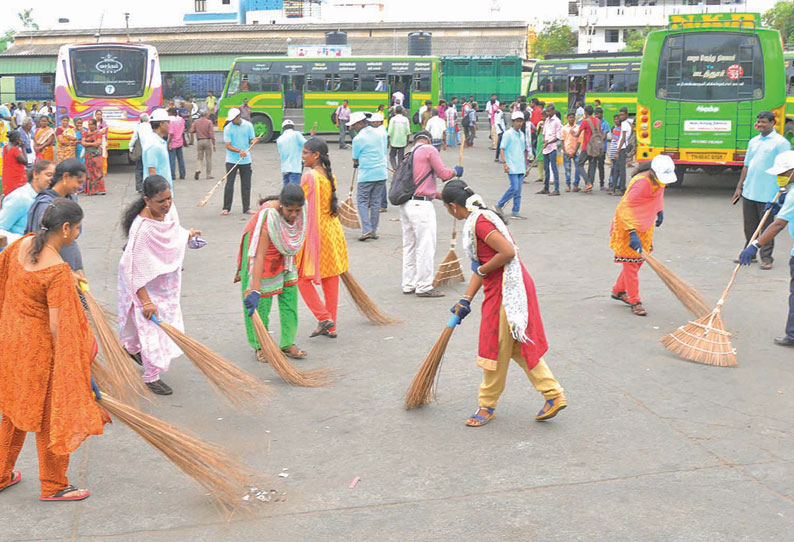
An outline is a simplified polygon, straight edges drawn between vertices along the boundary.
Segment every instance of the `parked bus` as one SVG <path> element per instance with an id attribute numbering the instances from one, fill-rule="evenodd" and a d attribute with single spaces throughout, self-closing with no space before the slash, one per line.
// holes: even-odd
<path id="1" fill-rule="evenodd" d="M 101 110 L 108 127 L 108 150 L 128 150 L 130 139 L 141 114 L 162 106 L 162 83 L 157 49 L 148 45 L 123 43 L 67 44 L 60 47 L 57 59 L 55 85 L 56 125 L 60 125 L 60 119 L 67 114 L 71 119 L 80 118 L 87 120 L 93 117 L 97 110 Z"/>
<path id="2" fill-rule="evenodd" d="M 784 130 L 783 134 L 794 147 L 794 51 L 785 51 L 784 56 L 786 79 L 786 120 L 784 126 Z"/>
<path id="3" fill-rule="evenodd" d="M 496 93 L 500 102 L 509 104 L 517 98 L 522 92 L 522 73 L 524 61 L 515 55 L 507 57 L 442 57 L 442 83 L 444 98 L 448 100 L 455 96 L 462 98 L 472 95 L 482 111 L 492 94 Z"/>
<path id="4" fill-rule="evenodd" d="M 580 101 L 584 104 L 593 104 L 596 99 L 600 100 L 604 113 L 604 118 L 611 122 L 612 117 L 623 107 L 627 107 L 632 116 L 636 111 L 637 92 L 641 62 L 641 56 L 637 53 L 603 53 L 593 54 L 548 55 L 546 59 L 537 61 L 532 73 L 526 95 L 547 103 L 553 103 L 564 118 L 569 109 L 573 108 L 576 101 Z"/>
<path id="5" fill-rule="evenodd" d="M 748 142 L 757 133 L 754 127 L 757 114 L 764 110 L 773 111 L 778 119 L 785 119 L 786 95 L 786 74 L 780 35 L 776 30 L 761 28 L 760 14 L 750 13 L 670 15 L 668 28 L 649 33 L 645 45 L 638 94 L 637 139 L 637 159 L 642 163 L 661 153 L 670 155 L 676 163 L 679 183 L 688 168 L 699 168 L 710 173 L 742 167 Z M 777 129 L 783 134 L 786 122 L 782 120 L 777 123 Z"/>
<path id="6" fill-rule="evenodd" d="M 246 98 L 252 112 L 251 121 L 261 141 L 270 141 L 280 128 L 283 118 L 294 120 L 296 129 L 308 131 L 313 124 L 317 122 L 317 131 L 329 133 L 339 131 L 331 119 L 332 114 L 344 99 L 348 99 L 351 111 L 375 111 L 380 103 L 389 106 L 393 92 L 403 92 L 409 119 L 428 98 L 437 104 L 440 90 L 440 77 L 439 60 L 435 57 L 346 57 L 329 60 L 324 58 L 246 57 L 236 59 L 231 67 L 219 105 L 218 116 L 219 126 L 223 127 L 229 108 L 241 106 Z"/>

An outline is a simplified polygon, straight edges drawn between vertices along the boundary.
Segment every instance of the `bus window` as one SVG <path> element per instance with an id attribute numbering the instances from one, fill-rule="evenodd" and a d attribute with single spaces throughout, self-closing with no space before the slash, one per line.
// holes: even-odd
<path id="1" fill-rule="evenodd" d="M 538 85 L 539 77 L 534 74 L 531 77 L 528 92 L 528 94 L 534 93 L 538 91 Z"/>
<path id="2" fill-rule="evenodd" d="M 427 73 L 422 73 L 418 74 L 415 74 L 413 78 L 413 85 L 412 90 L 415 92 L 430 92 L 431 88 L 431 74 Z"/>
<path id="3" fill-rule="evenodd" d="M 273 74 L 252 74 L 248 76 L 249 88 L 250 91 L 263 92 L 281 92 L 281 79 L 279 75 Z"/>
<path id="4" fill-rule="evenodd" d="M 240 90 L 240 86 L 241 76 L 239 70 L 235 70 L 230 77 L 226 96 L 231 96 L 237 94 Z"/>
<path id="5" fill-rule="evenodd" d="M 334 74 L 334 91 L 350 92 L 355 90 L 354 79 L 354 75 L 350 73 L 344 73 L 340 74 Z"/>
<path id="6" fill-rule="evenodd" d="M 556 93 L 567 93 L 569 85 L 568 84 L 568 77 L 564 75 L 558 75 L 552 77 L 552 86 L 550 91 Z"/>
<path id="7" fill-rule="evenodd" d="M 670 100 L 703 102 L 732 101 L 739 99 L 758 99 L 764 96 L 764 64 L 760 41 L 757 35 L 725 32 L 694 32 L 668 36 L 662 46 L 657 74 L 656 91 L 657 97 Z"/>
<path id="8" fill-rule="evenodd" d="M 789 79 L 787 89 L 787 94 L 790 96 L 794 96 L 794 75 L 792 75 Z"/>
<path id="9" fill-rule="evenodd" d="M 587 76 L 587 92 L 606 92 L 608 89 L 607 78 L 607 74 L 592 74 Z"/>
<path id="10" fill-rule="evenodd" d="M 638 87 L 639 73 L 630 73 L 626 76 L 627 84 L 627 90 L 630 92 L 638 92 Z"/>
<path id="11" fill-rule="evenodd" d="M 609 74 L 608 78 L 609 82 L 609 86 L 608 88 L 609 92 L 627 92 L 627 83 L 625 74 Z"/>

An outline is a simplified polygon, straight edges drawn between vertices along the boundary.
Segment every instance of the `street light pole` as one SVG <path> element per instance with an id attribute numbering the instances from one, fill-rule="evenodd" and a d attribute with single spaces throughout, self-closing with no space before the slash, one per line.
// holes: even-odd
<path id="1" fill-rule="evenodd" d="M 126 30 L 127 40 L 129 42 L 131 42 L 129 31 L 129 19 L 130 15 L 129 11 L 124 13 L 125 19 Z"/>

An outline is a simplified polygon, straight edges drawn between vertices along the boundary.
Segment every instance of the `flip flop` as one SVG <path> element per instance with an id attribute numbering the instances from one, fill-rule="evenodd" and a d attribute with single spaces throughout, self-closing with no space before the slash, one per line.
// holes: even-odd
<path id="1" fill-rule="evenodd" d="M 330 331 L 325 331 L 321 334 L 323 335 L 329 337 L 327 338 L 335 339 L 338 337 L 337 333 L 329 330 Z"/>
<path id="2" fill-rule="evenodd" d="M 318 327 L 312 334 L 311 332 L 310 339 L 324 334 L 329 330 L 334 327 L 335 323 L 331 319 L 327 320 L 319 321 Z"/>
<path id="3" fill-rule="evenodd" d="M 624 290 L 620 292 L 612 292 L 611 294 L 611 298 L 617 300 L 621 301 L 628 305 L 632 305 L 628 299 L 627 294 Z"/>
<path id="4" fill-rule="evenodd" d="M 284 348 L 283 347 L 282 351 L 286 356 L 292 359 L 297 359 L 295 360 L 303 359 L 307 357 L 307 353 L 301 350 L 294 345 L 292 347 Z M 294 348 L 297 353 L 293 353 L 290 349 Z"/>
<path id="5" fill-rule="evenodd" d="M 478 407 L 478 409 L 465 423 L 466 426 L 471 427 L 480 427 L 485 425 L 493 419 L 495 415 L 494 413 L 495 409 L 486 407 Z M 488 413 L 488 417 L 481 416 L 477 413 L 484 408 Z M 472 420 L 480 422 L 476 424 L 468 423 Z"/>
<path id="6" fill-rule="evenodd" d="M 225 216 L 229 215 L 229 211 L 224 209 L 225 210 L 222 210 L 220 214 L 224 216 Z"/>
<path id="7" fill-rule="evenodd" d="M 12 480 L 5 486 L 1 488 L 0 487 L 0 492 L 1 492 L 15 485 L 21 481 L 21 472 L 14 470 L 12 470 Z"/>
<path id="8" fill-rule="evenodd" d="M 40 501 L 80 501 L 90 497 L 90 491 L 86 490 L 83 490 L 71 485 L 57 492 L 51 496 L 45 497 L 40 497 Z M 75 491 L 80 492 L 75 496 L 70 496 L 68 497 L 64 496 L 66 493 L 75 492 Z"/>

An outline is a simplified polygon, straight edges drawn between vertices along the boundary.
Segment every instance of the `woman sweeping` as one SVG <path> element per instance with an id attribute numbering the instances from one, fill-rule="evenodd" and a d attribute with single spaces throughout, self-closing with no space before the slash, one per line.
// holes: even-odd
<path id="1" fill-rule="evenodd" d="M 85 150 L 85 165 L 87 172 L 87 180 L 84 192 L 87 195 L 103 195 L 106 193 L 105 184 L 105 174 L 103 168 L 103 158 L 102 154 L 103 136 L 99 130 L 95 119 L 88 120 L 88 131 L 83 133 L 82 138 L 82 145 Z"/>
<path id="2" fill-rule="evenodd" d="M 70 125 L 70 119 L 65 115 L 61 120 L 61 126 L 58 127 L 55 133 L 58 145 L 57 154 L 58 162 L 61 162 L 66 159 L 76 157 L 76 150 L 77 140 L 75 131 Z"/>
<path id="3" fill-rule="evenodd" d="M 43 116 L 39 118 L 38 128 L 35 132 L 34 141 L 34 149 L 36 157 L 36 161 L 47 160 L 51 162 L 55 162 L 54 152 L 55 132 L 50 126 L 48 116 Z"/>
<path id="4" fill-rule="evenodd" d="M 118 285 L 118 320 L 120 340 L 130 354 L 144 369 L 143 380 L 152 392 L 162 395 L 172 395 L 172 389 L 161 380 L 161 373 L 168 371 L 171 361 L 183 353 L 161 328 L 151 320 L 153 315 L 183 332 L 184 326 L 180 304 L 182 264 L 188 241 L 200 231 L 186 230 L 181 226 L 176 208 L 172 203 L 172 195 L 168 181 L 157 174 L 144 179 L 143 195 L 126 209 L 122 217 L 122 229 L 128 240 L 119 264 Z"/>
<path id="5" fill-rule="evenodd" d="M 639 166 L 629 184 L 616 209 L 611 228 L 610 248 L 614 251 L 614 262 L 622 264 L 622 270 L 615 284 L 612 288 L 611 297 L 630 306 L 633 314 L 640 316 L 648 315 L 640 300 L 638 272 L 644 261 L 641 254 L 643 250 L 652 252 L 653 227 L 661 227 L 664 217 L 664 186 L 676 181 L 675 166 L 673 161 L 668 155 L 657 155 L 651 162 Z"/>
<path id="6" fill-rule="evenodd" d="M 477 363 L 483 370 L 483 380 L 479 390 L 479 408 L 466 422 L 466 426 L 475 427 L 486 425 L 494 416 L 498 400 L 504 389 L 510 358 L 514 359 L 524 370 L 535 389 L 542 393 L 546 401 L 534 419 L 541 421 L 550 419 L 568 405 L 563 390 L 542 357 L 547 350 L 547 343 L 537 301 L 533 280 L 519 259 L 518 249 L 502 219 L 494 212 L 485 208 L 481 198 L 461 180 L 447 182 L 442 192 L 442 199 L 449 213 L 456 218 L 465 221 L 463 228 L 463 247 L 472 264 L 473 275 L 465 294 L 451 310 L 463 320 L 470 312 L 470 302 L 482 286 L 484 291 Z"/>
<path id="7" fill-rule="evenodd" d="M 337 338 L 336 326 L 339 290 L 339 276 L 348 270 L 348 258 L 346 241 L 337 214 L 338 204 L 336 192 L 336 179 L 332 172 L 327 143 L 322 139 L 315 137 L 304 143 L 302 158 L 305 167 L 310 169 L 302 175 L 301 184 L 307 201 L 306 240 L 297 258 L 299 279 L 298 287 L 304 301 L 318 321 L 318 325 L 310 337 L 322 335 L 332 338 Z M 314 286 L 322 286 L 324 301 L 320 297 Z"/>
<path id="8" fill-rule="evenodd" d="M 238 255 L 238 265 L 235 282 L 241 281 L 244 309 L 244 319 L 249 345 L 255 350 L 260 361 L 266 362 L 261 356 L 261 348 L 254 331 L 251 317 L 256 309 L 265 326 L 269 327 L 269 315 L 274 296 L 278 297 L 281 336 L 278 345 L 289 358 L 298 359 L 306 357 L 306 353 L 295 346 L 298 319 L 297 310 L 297 289 L 298 275 L 295 258 L 303 244 L 305 229 L 304 192 L 297 184 L 286 184 L 278 197 L 267 198 L 247 224 L 244 230 Z"/>
<path id="9" fill-rule="evenodd" d="M 25 236 L 0 254 L 0 346 L 0 410 L 2 417 L 0 428 L 0 492 L 20 482 L 21 473 L 13 469 L 28 432 L 36 433 L 41 490 L 40 499 L 44 501 L 76 501 L 88 498 L 89 491 L 71 486 L 66 475 L 71 453 L 90 435 L 101 434 L 107 417 L 92 397 L 90 366 L 96 351 L 96 344 L 89 330 L 70 268 L 59 255 L 60 248 L 72 244 L 79 234 L 83 213 L 78 204 L 65 199 L 56 199 L 45 212 L 38 233 Z"/>

